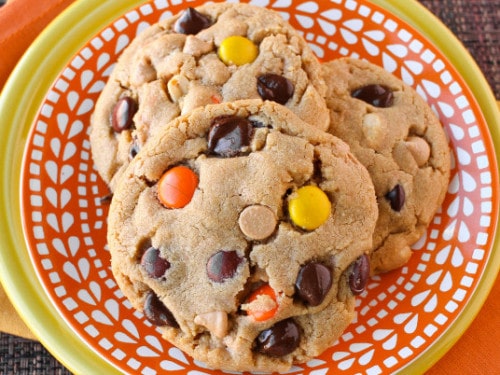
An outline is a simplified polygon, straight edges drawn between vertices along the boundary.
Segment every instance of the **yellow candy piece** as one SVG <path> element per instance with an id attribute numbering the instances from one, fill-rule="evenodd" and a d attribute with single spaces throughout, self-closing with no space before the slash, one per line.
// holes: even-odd
<path id="1" fill-rule="evenodd" d="M 321 226 L 329 217 L 331 210 L 331 204 L 326 194 L 322 190 L 315 186 L 309 185 L 311 186 L 304 186 L 297 190 L 292 199 L 289 200 L 288 208 L 290 217 L 294 224 L 306 230 L 313 230 Z"/>
<path id="2" fill-rule="evenodd" d="M 230 36 L 222 41 L 218 51 L 219 57 L 226 65 L 233 64 L 238 66 L 253 62 L 256 58 L 258 54 L 258 47 L 250 40 L 242 36 Z"/>

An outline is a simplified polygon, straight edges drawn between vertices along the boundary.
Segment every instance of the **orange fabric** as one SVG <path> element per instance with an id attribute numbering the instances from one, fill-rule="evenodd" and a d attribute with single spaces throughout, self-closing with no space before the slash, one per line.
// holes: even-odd
<path id="1" fill-rule="evenodd" d="M 3 86 L 10 73 L 24 52 L 32 42 L 51 20 L 64 10 L 64 9 L 75 0 L 46 0 L 40 1 L 18 0 L 8 0 L 7 4 L 0 8 L 0 91 Z"/>
<path id="2" fill-rule="evenodd" d="M 437 362 L 426 374 L 430 375 L 453 374 L 469 375 L 478 374 L 500 374 L 499 348 L 500 338 L 500 279 L 497 279 L 492 291 L 480 312 L 469 328 L 459 340 L 442 359 Z M 0 9 L 0 75 L 0 88 L 3 86 L 11 71 L 26 49 L 46 25 L 74 0 L 45 0 L 41 1 L 23 0 L 9 0 L 7 4 Z M 30 333 L 18 317 L 1 289 L 0 290 L 0 331 L 31 337 Z"/>

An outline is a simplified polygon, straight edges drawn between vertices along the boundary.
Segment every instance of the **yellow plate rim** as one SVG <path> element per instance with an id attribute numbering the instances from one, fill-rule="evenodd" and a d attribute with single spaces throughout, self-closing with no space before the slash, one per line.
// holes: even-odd
<path id="1" fill-rule="evenodd" d="M 83 345 L 78 335 L 66 324 L 50 301 L 36 275 L 24 243 L 19 206 L 20 177 L 22 157 L 19 147 L 23 147 L 32 122 L 38 110 L 37 104 L 41 102 L 48 89 L 67 62 L 94 34 L 115 19 L 117 15 L 141 4 L 144 0 L 101 1 L 97 0 L 78 0 L 56 18 L 44 31 L 26 52 L 6 84 L 0 98 L 0 116 L 3 120 L 0 130 L 4 136 L 0 138 L 0 144 L 5 151 L 3 155 L 13 155 L 14 159 L 3 158 L 0 203 L 4 209 L 0 212 L 0 227 L 4 233 L 0 238 L 0 281 L 10 299 L 25 322 L 46 348 L 72 372 L 85 374 L 92 373 L 121 374 L 116 368 L 98 355 L 89 346 Z M 436 46 L 454 65 L 466 82 L 477 100 L 489 126 L 495 148 L 496 158 L 500 161 L 500 115 L 492 91 L 478 66 L 464 47 L 445 25 L 415 0 L 394 3 L 389 0 L 370 0 L 416 28 Z M 460 337 L 476 316 L 490 291 L 500 268 L 500 254 L 499 223 L 497 227 L 492 253 L 479 284 L 470 301 L 460 316 L 450 327 L 427 351 L 401 371 L 401 373 L 422 373 L 442 357 Z M 10 256 L 12 249 L 17 249 L 17 257 Z"/>

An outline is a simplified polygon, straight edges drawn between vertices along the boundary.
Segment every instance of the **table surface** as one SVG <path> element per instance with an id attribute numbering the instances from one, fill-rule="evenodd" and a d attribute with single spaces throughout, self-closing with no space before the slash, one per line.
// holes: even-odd
<path id="1" fill-rule="evenodd" d="M 435 14 L 462 42 L 472 55 L 483 72 L 492 89 L 497 100 L 500 100 L 500 0 L 418 0 Z M 0 333 L 0 374 L 71 374 L 38 342 L 3 333 Z M 441 359 L 428 373 L 438 374 L 445 368 L 450 371 L 449 363 L 442 363 L 454 359 L 453 347 L 451 352 Z M 487 313 L 498 322 L 495 312 L 499 303 L 491 299 L 499 295 L 498 288 L 499 280 L 486 304 L 494 304 Z M 482 327 L 474 327 L 474 321 L 472 326 L 456 345 L 460 345 L 462 340 L 469 340 L 473 342 L 475 338 L 469 334 L 473 329 L 475 334 Z M 486 358 L 489 354 L 484 354 L 483 358 L 477 357 L 477 365 L 471 367 L 480 371 L 482 362 L 491 360 L 495 361 L 495 358 Z M 467 373 L 474 374 L 473 370 L 468 368 Z M 497 329 L 498 325 L 493 322 L 493 329 Z M 464 374 L 457 363 L 459 373 Z M 477 320 L 485 313 L 481 311 Z M 4 2 L 0 0 L 0 6 Z M 483 331 L 487 330 L 483 326 Z"/>

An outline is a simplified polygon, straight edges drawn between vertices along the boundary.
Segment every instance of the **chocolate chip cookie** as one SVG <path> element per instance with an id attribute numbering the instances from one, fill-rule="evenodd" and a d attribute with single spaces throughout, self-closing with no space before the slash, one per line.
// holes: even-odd
<path id="1" fill-rule="evenodd" d="M 410 246 L 422 236 L 444 199 L 448 186 L 450 171 L 450 154 L 446 135 L 438 119 L 424 100 L 410 87 L 382 68 L 361 60 L 345 58 L 326 63 L 321 67 L 328 87 L 327 104 L 330 110 L 331 122 L 329 132 L 347 142 L 355 156 L 368 169 L 374 184 L 378 202 L 379 216 L 373 239 L 373 250 L 371 256 L 372 273 L 384 272 L 400 267 L 408 261 L 412 253 Z"/>
<path id="2" fill-rule="evenodd" d="M 274 11 L 245 4 L 217 3 L 188 9 L 143 31 L 126 49 L 120 57 L 96 105 L 92 120 L 92 128 L 90 136 L 93 156 L 97 170 L 113 191 L 118 177 L 145 142 L 169 121 L 180 115 L 189 113 L 194 108 L 209 104 L 255 98 L 273 101 L 285 105 L 301 118 L 325 130 L 328 126 L 328 112 L 324 98 L 326 90 L 318 60 L 299 33 L 295 30 Z"/>
<path id="3" fill-rule="evenodd" d="M 376 197 L 368 172 L 351 154 L 347 145 L 339 139 L 304 122 L 285 107 L 274 102 L 252 99 L 201 107 L 175 119 L 156 133 L 130 163 L 116 189 L 109 211 L 108 241 L 112 259 L 112 269 L 119 286 L 135 308 L 143 312 L 151 323 L 161 327 L 164 337 L 193 357 L 215 368 L 238 371 L 284 371 L 319 354 L 332 345 L 354 317 L 355 296 L 363 291 L 369 274 L 368 254 L 377 217 Z"/>

